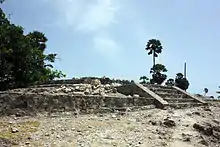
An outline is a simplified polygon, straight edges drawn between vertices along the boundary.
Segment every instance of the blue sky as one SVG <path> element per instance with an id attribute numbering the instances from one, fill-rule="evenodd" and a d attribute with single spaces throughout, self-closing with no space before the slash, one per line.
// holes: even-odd
<path id="1" fill-rule="evenodd" d="M 164 1 L 160 0 L 18 0 L 6 0 L 6 2 L 1 6 L 6 13 L 11 15 L 11 21 L 24 27 L 26 32 L 36 30 L 44 32 L 49 40 L 48 45 L 47 52 L 58 53 L 60 59 L 55 63 L 55 67 L 65 72 L 68 78 L 84 76 L 107 76 L 117 78 L 133 79 L 137 81 L 139 77 L 145 75 L 150 78 L 149 70 L 152 65 L 152 57 L 147 55 L 145 48 L 146 43 L 149 39 L 154 38 L 159 39 L 162 43 L 164 49 L 161 55 L 156 60 L 157 63 L 165 64 L 168 70 L 168 77 L 174 77 L 177 72 L 183 72 L 183 65 L 186 60 L 187 64 L 187 76 L 191 84 L 190 85 L 189 91 L 195 93 L 202 93 L 204 87 L 209 88 L 210 94 L 214 95 L 220 84 L 220 71 L 219 62 L 220 51 L 219 47 L 220 37 L 220 0 L 214 0 L 209 1 L 205 0 L 168 0 Z"/>

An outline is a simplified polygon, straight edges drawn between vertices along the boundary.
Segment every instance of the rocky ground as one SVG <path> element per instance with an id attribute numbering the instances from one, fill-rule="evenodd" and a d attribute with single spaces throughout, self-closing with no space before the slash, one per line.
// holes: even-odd
<path id="1" fill-rule="evenodd" d="M 121 113 L 107 114 L 78 115 L 74 113 L 67 112 L 54 114 L 48 118 L 46 114 L 40 114 L 35 117 L 17 117 L 13 116 L 1 118 L 0 121 L 0 146 L 29 146 L 62 147 L 112 147 L 116 146 L 121 147 L 157 147 L 161 146 L 168 147 L 200 147 L 204 146 L 215 147 L 220 147 L 220 104 L 217 104 L 206 107 L 202 106 L 200 107 L 184 109 L 169 109 L 165 110 L 157 109 L 143 110 L 145 111 L 128 112 L 122 115 Z"/>

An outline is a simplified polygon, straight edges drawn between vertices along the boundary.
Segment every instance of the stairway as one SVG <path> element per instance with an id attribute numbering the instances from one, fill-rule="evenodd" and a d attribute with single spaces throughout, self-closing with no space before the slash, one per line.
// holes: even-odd
<path id="1" fill-rule="evenodd" d="M 158 85 L 144 84 L 143 86 L 147 89 L 148 89 L 153 92 L 160 97 L 165 101 L 169 103 L 167 104 L 171 107 L 178 108 L 189 107 L 196 106 L 200 106 L 206 103 L 203 101 L 193 96 L 192 96 L 184 91 L 181 90 L 175 87 L 165 86 Z"/>

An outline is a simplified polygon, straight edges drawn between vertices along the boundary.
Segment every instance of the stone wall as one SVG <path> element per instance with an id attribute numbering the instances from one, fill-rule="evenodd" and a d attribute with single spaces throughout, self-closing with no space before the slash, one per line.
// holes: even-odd
<path id="1" fill-rule="evenodd" d="M 58 95 L 59 94 L 53 95 L 29 93 L 28 94 L 15 92 L 2 92 L 0 95 L 0 116 L 7 115 L 11 115 L 15 114 L 20 113 L 19 115 L 26 115 L 35 114 L 40 112 L 75 111 L 79 112 L 80 113 L 93 113 L 101 111 L 101 108 L 111 108 L 140 106 L 144 106 L 153 104 L 154 103 L 154 99 L 150 98 L 138 97 L 130 97 L 126 98 L 114 97 L 106 97 L 90 95 L 91 96 L 82 96 L 62 94 Z"/>

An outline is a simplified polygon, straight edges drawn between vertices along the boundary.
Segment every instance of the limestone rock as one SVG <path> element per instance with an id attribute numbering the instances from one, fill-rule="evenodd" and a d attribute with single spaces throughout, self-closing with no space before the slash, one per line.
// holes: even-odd
<path id="1" fill-rule="evenodd" d="M 200 132 L 204 133 L 205 135 L 209 136 L 213 135 L 213 127 L 209 124 L 204 124 L 196 123 L 193 125 L 193 129 L 194 128 Z"/>
<path id="2" fill-rule="evenodd" d="M 167 127 L 175 127 L 176 125 L 175 121 L 174 121 L 170 119 L 166 118 L 166 120 L 165 118 L 163 124 Z"/>
<path id="3" fill-rule="evenodd" d="M 101 85 L 101 81 L 97 79 L 95 79 L 91 81 L 91 85 L 97 87 Z"/>
<path id="4" fill-rule="evenodd" d="M 91 94 L 91 91 L 88 87 L 84 92 L 85 95 L 87 95 Z"/>
<path id="5" fill-rule="evenodd" d="M 74 92 L 71 94 L 78 95 L 83 95 L 81 96 L 85 95 L 84 92 Z"/>
<path id="6" fill-rule="evenodd" d="M 111 86 L 114 87 L 118 87 L 122 85 L 123 84 L 116 83 L 112 83 Z"/>
<path id="7" fill-rule="evenodd" d="M 141 97 L 137 94 L 134 94 L 133 97 L 136 98 Z"/>
<path id="8" fill-rule="evenodd" d="M 11 132 L 14 133 L 16 133 L 20 131 L 16 128 L 11 128 Z"/>

